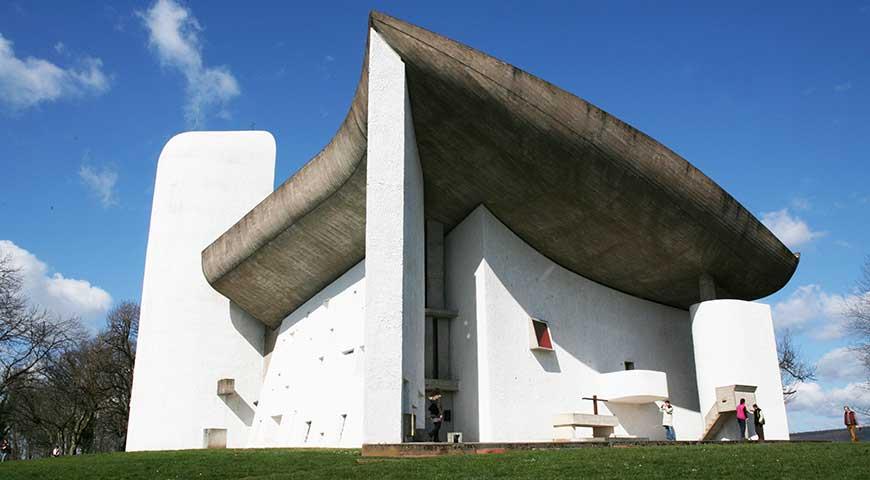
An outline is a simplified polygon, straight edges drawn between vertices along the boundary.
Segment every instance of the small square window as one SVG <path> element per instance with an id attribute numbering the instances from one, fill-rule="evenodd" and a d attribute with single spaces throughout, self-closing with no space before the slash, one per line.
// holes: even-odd
<path id="1" fill-rule="evenodd" d="M 552 339 L 548 323 L 545 321 L 535 318 L 530 318 L 530 348 L 534 350 L 544 350 L 553 351 L 553 346 Z"/>
<path id="2" fill-rule="evenodd" d="M 632 361 L 625 361 L 624 364 L 624 369 L 627 370 L 634 370 L 635 368 L 634 362 Z"/>

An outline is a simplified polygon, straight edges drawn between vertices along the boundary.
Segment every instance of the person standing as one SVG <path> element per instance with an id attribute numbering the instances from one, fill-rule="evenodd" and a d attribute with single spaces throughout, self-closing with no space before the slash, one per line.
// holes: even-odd
<path id="1" fill-rule="evenodd" d="M 739 434 L 740 436 L 739 441 L 743 442 L 746 437 L 746 423 L 749 413 L 744 399 L 740 399 L 739 403 L 736 409 L 736 416 L 738 424 Z"/>
<path id="2" fill-rule="evenodd" d="M 0 445 L 0 462 L 5 462 L 11 454 L 11 447 L 7 440 L 4 439 Z"/>
<path id="3" fill-rule="evenodd" d="M 857 443 L 859 440 L 857 434 L 857 430 L 858 424 L 855 413 L 849 406 L 844 406 L 844 422 L 849 433 L 853 443 Z"/>
<path id="4" fill-rule="evenodd" d="M 753 408 L 754 425 L 756 433 L 758 437 L 758 441 L 764 441 L 764 429 L 765 419 L 761 409 L 757 404 L 753 404 L 752 408 Z"/>
<path id="5" fill-rule="evenodd" d="M 673 407 L 667 398 L 660 407 L 660 411 L 662 412 L 662 425 L 665 430 L 666 438 L 667 441 L 675 441 L 675 432 L 673 426 Z"/>
<path id="6" fill-rule="evenodd" d="M 432 423 L 432 429 L 430 432 L 430 441 L 435 442 L 439 442 L 440 429 L 443 421 L 443 412 L 440 403 L 441 394 L 436 393 L 430 397 L 430 404 L 428 410 L 430 419 Z"/>

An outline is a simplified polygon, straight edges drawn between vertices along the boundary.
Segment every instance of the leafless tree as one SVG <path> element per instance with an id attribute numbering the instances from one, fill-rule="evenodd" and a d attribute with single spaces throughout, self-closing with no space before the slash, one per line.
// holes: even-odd
<path id="1" fill-rule="evenodd" d="M 101 419 L 99 426 L 103 434 L 101 438 L 106 439 L 107 437 L 115 439 L 117 447 L 112 449 L 123 449 L 126 442 L 126 433 L 130 404 L 139 320 L 139 304 L 127 300 L 108 313 L 105 329 L 98 335 L 100 371 L 98 381 L 104 396 Z"/>
<path id="2" fill-rule="evenodd" d="M 783 386 L 783 393 L 786 402 L 792 399 L 797 393 L 797 388 L 800 383 L 815 380 L 815 367 L 804 360 L 798 348 L 793 342 L 791 331 L 787 330 L 779 337 L 777 344 L 778 357 Z"/>
<path id="3" fill-rule="evenodd" d="M 870 381 L 870 256 L 866 256 L 862 271 L 862 277 L 857 281 L 855 294 L 848 303 L 846 313 L 849 318 L 849 331 L 853 335 L 855 352 L 862 358 L 868 377 Z"/>
<path id="4" fill-rule="evenodd" d="M 29 375 L 14 384 L 9 390 L 11 426 L 20 451 L 26 451 L 25 456 L 46 456 L 56 445 L 69 455 L 81 448 L 85 452 L 113 451 L 123 450 L 125 443 L 139 315 L 137 303 L 123 302 L 108 313 L 105 327 L 95 337 L 80 341 L 45 358 L 43 367 L 37 375 Z"/>
<path id="5" fill-rule="evenodd" d="M 77 318 L 61 318 L 30 304 L 23 291 L 21 274 L 8 257 L 0 257 L 0 427 L 4 432 L 8 426 L 8 403 L 10 389 L 18 382 L 24 381 L 27 377 L 40 374 L 49 364 L 49 359 L 79 341 L 84 335 Z"/>
<path id="6" fill-rule="evenodd" d="M 27 437 L 29 448 L 45 455 L 55 446 L 59 446 L 66 454 L 73 454 L 78 447 L 84 447 L 93 441 L 95 424 L 103 397 L 99 383 L 101 362 L 98 341 L 91 339 L 52 357 L 39 375 L 32 375 L 14 385 L 10 392 L 14 427 Z"/>

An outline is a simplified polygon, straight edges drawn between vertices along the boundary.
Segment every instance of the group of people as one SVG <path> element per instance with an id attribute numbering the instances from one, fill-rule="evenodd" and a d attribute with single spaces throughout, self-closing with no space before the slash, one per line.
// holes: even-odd
<path id="1" fill-rule="evenodd" d="M 736 412 L 739 434 L 740 436 L 739 441 L 744 441 L 746 437 L 746 423 L 749 417 L 750 412 L 747 407 L 745 399 L 740 399 Z M 755 430 L 759 441 L 764 441 L 764 429 L 765 419 L 760 407 L 756 404 L 752 404 L 752 412 Z"/>
<path id="2" fill-rule="evenodd" d="M 746 405 L 745 399 L 740 399 L 736 412 L 740 441 L 743 441 L 746 437 L 746 423 L 751 413 L 753 420 L 756 433 L 759 441 L 764 441 L 764 426 L 766 422 L 762 410 L 757 404 L 753 404 L 751 412 Z M 673 415 L 674 409 L 669 400 L 665 400 L 659 408 L 662 414 L 662 425 L 665 431 L 666 440 L 675 442 L 676 438 L 673 423 Z"/>

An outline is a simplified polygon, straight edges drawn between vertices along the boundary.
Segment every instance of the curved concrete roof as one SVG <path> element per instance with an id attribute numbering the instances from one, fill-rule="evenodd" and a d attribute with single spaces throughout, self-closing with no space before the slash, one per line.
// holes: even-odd
<path id="1" fill-rule="evenodd" d="M 427 30 L 379 13 L 371 13 L 370 24 L 404 60 L 416 135 L 424 178 L 426 217 L 443 223 L 448 231 L 480 204 L 485 204 L 497 217 L 525 241 L 558 264 L 585 277 L 634 296 L 685 309 L 699 300 L 698 278 L 705 273 L 715 278 L 718 297 L 751 300 L 770 295 L 784 286 L 795 271 L 799 259 L 733 197 L 684 159 L 643 133 L 585 101 L 511 65 Z M 278 326 L 282 319 L 365 256 L 365 218 L 367 71 L 365 65 L 348 115 L 329 145 L 203 252 L 203 270 L 210 284 L 268 326 Z"/>

